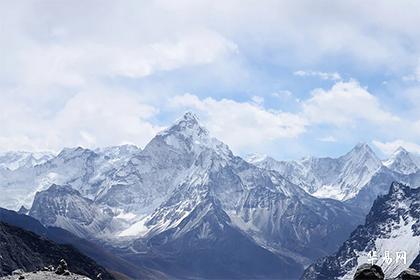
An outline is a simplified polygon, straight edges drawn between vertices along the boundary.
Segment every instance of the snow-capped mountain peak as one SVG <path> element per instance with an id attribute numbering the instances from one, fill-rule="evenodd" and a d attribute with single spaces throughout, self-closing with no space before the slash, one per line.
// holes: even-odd
<path id="1" fill-rule="evenodd" d="M 191 112 L 186 112 L 182 117 L 177 120 L 174 124 L 157 135 L 165 135 L 169 134 L 178 133 L 183 134 L 187 136 L 192 135 L 197 135 L 201 136 L 205 135 L 208 136 L 209 132 L 204 127 L 200 126 L 198 117 L 194 114 Z"/>
<path id="2" fill-rule="evenodd" d="M 403 174 L 409 174 L 417 172 L 419 170 L 419 166 L 417 165 L 415 156 L 406 150 L 402 147 L 399 147 L 390 157 L 390 158 L 384 161 L 383 164 L 392 170 Z"/>
<path id="3" fill-rule="evenodd" d="M 224 158 L 229 158 L 233 156 L 228 146 L 217 139 L 212 137 L 207 129 L 200 124 L 197 116 L 191 112 L 187 112 L 170 127 L 161 132 L 146 146 L 145 151 L 152 144 L 154 144 L 154 140 L 158 139 L 162 139 L 167 145 L 172 147 L 177 150 L 192 152 L 197 155 L 201 153 L 205 149 L 211 149 Z"/>
<path id="4" fill-rule="evenodd" d="M 365 161 L 370 161 L 375 167 L 379 167 L 381 165 L 381 161 L 380 160 L 375 153 L 368 144 L 364 143 L 358 143 L 352 150 L 342 157 L 344 161 L 345 160 L 351 160 L 354 162 L 359 163 L 362 161 L 367 162 Z"/>
<path id="5" fill-rule="evenodd" d="M 264 169 L 269 169 L 277 171 L 295 184 L 300 186 L 308 192 L 318 197 L 327 198 L 331 198 L 339 200 L 348 200 L 355 196 L 360 190 L 382 166 L 381 161 L 367 143 L 359 143 L 353 149 L 343 156 L 336 158 L 325 157 L 325 158 L 308 157 L 295 161 L 278 161 L 270 157 L 260 160 L 251 159 L 250 162 Z"/>

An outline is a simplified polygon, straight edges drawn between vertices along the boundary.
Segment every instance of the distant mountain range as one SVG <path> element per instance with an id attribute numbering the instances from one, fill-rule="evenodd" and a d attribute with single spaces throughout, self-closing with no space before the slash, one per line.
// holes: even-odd
<path id="1" fill-rule="evenodd" d="M 10 152 L 0 153 L 0 169 L 4 169 L 15 170 L 24 167 L 32 167 L 36 165 L 44 163 L 55 156 L 53 153 L 47 152 L 34 153 L 21 151 L 22 152 Z"/>
<path id="2" fill-rule="evenodd" d="M 387 193 L 390 184 L 394 181 L 399 181 L 414 186 L 420 185 L 420 163 L 418 155 L 410 153 L 400 146 L 388 159 L 381 161 L 367 144 L 362 143 L 357 145 L 349 153 L 337 158 L 322 158 L 310 157 L 295 161 L 279 161 L 267 156 L 262 156 L 252 155 L 247 158 L 248 162 L 265 169 L 277 171 L 290 181 L 299 186 L 314 196 L 321 198 L 332 198 L 360 208 L 367 213 L 377 196 Z"/>
<path id="3" fill-rule="evenodd" d="M 21 212 L 40 221 L 43 226 L 62 229 L 78 238 L 99 246 L 120 260 L 153 275 L 158 272 L 169 277 L 184 278 L 226 278 L 230 279 L 259 278 L 298 279 L 308 265 L 320 258 L 335 253 L 354 229 L 362 222 L 378 195 L 387 193 L 392 182 L 399 181 L 416 187 L 420 181 L 418 162 L 415 156 L 400 148 L 389 160 L 381 161 L 366 144 L 360 144 L 347 154 L 338 158 L 307 158 L 300 161 L 277 161 L 271 158 L 252 157 L 247 161 L 233 154 L 227 145 L 212 137 L 193 114 L 187 113 L 170 127 L 156 135 L 143 149 L 128 145 L 92 150 L 81 148 L 66 149 L 42 162 L 0 169 L 0 206 L 16 210 L 24 206 Z M 121 267 L 113 267 L 121 272 Z"/>

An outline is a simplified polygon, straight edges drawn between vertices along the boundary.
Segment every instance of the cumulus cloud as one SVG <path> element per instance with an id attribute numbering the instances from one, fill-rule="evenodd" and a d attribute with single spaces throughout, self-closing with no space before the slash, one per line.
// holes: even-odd
<path id="1" fill-rule="evenodd" d="M 110 91 L 103 88 L 99 88 L 95 90 L 82 91 L 72 96 L 65 102 L 64 106 L 55 112 L 51 112 L 43 117 L 36 110 L 32 110 L 29 104 L 19 104 L 1 103 L 0 108 L 1 112 L 0 119 L 2 131 L 0 138 L 0 147 L 4 150 L 45 150 L 57 151 L 64 147 L 82 146 L 87 147 L 93 147 L 114 145 L 128 143 L 143 146 L 162 128 L 151 123 L 150 119 L 156 116 L 159 110 L 152 106 L 142 103 L 141 99 L 133 93 L 121 91 Z"/>
<path id="2" fill-rule="evenodd" d="M 411 142 L 400 139 L 398 139 L 393 141 L 387 142 L 383 142 L 376 140 L 372 141 L 372 143 L 386 155 L 390 155 L 400 147 L 402 147 L 411 152 L 420 154 L 420 145 L 416 143 Z"/>
<path id="3" fill-rule="evenodd" d="M 217 100 L 210 97 L 202 99 L 192 94 L 185 94 L 174 97 L 170 101 L 171 106 L 175 108 L 186 108 L 195 110 L 201 115 L 206 126 L 214 136 L 224 141 L 236 151 L 240 151 L 246 148 L 262 146 L 268 142 L 284 138 L 293 138 L 302 134 L 305 130 L 305 121 L 298 116 L 289 113 L 267 110 L 257 104 L 248 102 L 238 102 L 233 100 L 225 99 Z"/>
<path id="4" fill-rule="evenodd" d="M 324 123 L 336 125 L 353 124 L 359 121 L 367 121 L 375 123 L 395 123 L 400 119 L 382 108 L 378 99 L 364 88 L 355 80 L 345 82 L 338 82 L 332 86 L 330 90 L 318 89 L 314 90 L 311 97 L 303 103 L 303 113 L 308 120 L 312 123 Z"/>
<path id="5" fill-rule="evenodd" d="M 141 44 L 134 46 L 120 46 L 111 44 L 105 45 L 96 43 L 74 44 L 59 45 L 61 44 L 45 45 L 41 44 L 28 47 L 17 53 L 17 64 L 13 66 L 18 71 L 20 83 L 28 84 L 37 86 L 42 85 L 50 86 L 56 84 L 66 86 L 77 86 L 85 84 L 95 78 L 122 76 L 133 78 L 142 78 L 159 71 L 169 71 L 184 67 L 210 63 L 224 56 L 237 51 L 237 45 L 216 33 L 205 30 L 199 32 L 189 33 L 173 40 L 159 41 L 148 44 Z"/>

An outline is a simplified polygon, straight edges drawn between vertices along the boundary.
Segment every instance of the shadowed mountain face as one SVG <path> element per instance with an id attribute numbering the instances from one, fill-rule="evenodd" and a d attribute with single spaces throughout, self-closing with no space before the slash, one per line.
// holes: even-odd
<path id="1" fill-rule="evenodd" d="M 350 279 L 359 265 L 368 262 L 369 257 L 368 253 L 374 250 L 377 254 L 376 264 L 382 267 L 386 277 L 397 277 L 401 271 L 411 266 L 418 269 L 420 249 L 420 189 L 413 189 L 402 184 L 398 183 L 393 183 L 388 194 L 377 198 L 371 210 L 367 216 L 365 224 L 358 227 L 344 243 L 335 255 L 321 259 L 307 269 L 304 274 L 303 279 Z M 396 256 L 397 252 L 406 252 L 406 263 L 396 262 Z M 390 263 L 385 263 L 384 257 L 388 251 L 393 261 Z"/>
<path id="2" fill-rule="evenodd" d="M 0 275 L 6 275 L 17 269 L 22 269 L 26 271 L 35 271 L 51 264 L 56 265 L 60 259 L 66 259 L 69 263 L 69 270 L 76 273 L 85 275 L 93 278 L 101 272 L 105 279 L 114 279 L 106 270 L 98 265 L 91 259 L 83 255 L 73 248 L 69 246 L 62 245 L 58 245 L 35 234 L 17 227 L 0 222 Z"/>
<path id="3" fill-rule="evenodd" d="M 159 255 L 154 264 L 156 268 L 176 277 L 185 278 L 232 279 L 273 279 L 298 278 L 303 267 L 290 258 L 278 256 L 257 244 L 247 235 L 233 226 L 228 215 L 223 211 L 217 201 L 210 197 L 206 197 L 196 206 L 192 212 L 175 227 L 155 235 L 146 241 L 146 246 L 153 248 L 153 255 Z M 134 248 L 141 250 L 144 244 L 138 243 Z M 145 260 L 144 256 L 133 256 L 136 259 Z M 150 252 L 146 259 L 152 257 Z"/>

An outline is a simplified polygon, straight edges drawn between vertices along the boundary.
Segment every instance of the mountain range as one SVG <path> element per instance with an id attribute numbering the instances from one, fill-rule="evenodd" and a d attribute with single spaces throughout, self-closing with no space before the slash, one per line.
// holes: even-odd
<path id="1" fill-rule="evenodd" d="M 359 144 L 344 156 L 337 158 L 306 158 L 300 161 L 277 161 L 268 157 L 253 157 L 246 160 L 233 154 L 227 145 L 211 136 L 193 113 L 187 113 L 170 127 L 159 133 L 142 149 L 129 145 L 97 149 L 68 148 L 42 162 L 0 169 L 0 206 L 15 210 L 20 209 L 46 227 L 59 228 L 78 238 L 99 246 L 130 265 L 151 273 L 156 272 L 171 278 L 226 278 L 297 279 L 308 265 L 337 251 L 353 230 L 362 223 L 377 196 L 387 193 L 392 182 L 399 181 L 416 187 L 420 181 L 418 163 L 415 156 L 400 148 L 389 160 L 381 161 L 367 144 Z"/>
<path id="2" fill-rule="evenodd" d="M 290 181 L 299 186 L 314 196 L 321 198 L 331 198 L 362 209 L 364 213 L 367 213 L 376 197 L 387 193 L 390 185 L 394 181 L 403 182 L 412 186 L 418 186 L 420 182 L 420 164 L 418 155 L 411 153 L 400 147 L 386 160 L 381 160 L 368 145 L 364 143 L 360 143 L 354 147 L 351 151 L 344 155 L 337 158 L 333 158 L 327 157 L 323 158 L 309 157 L 294 161 L 279 161 L 267 156 L 259 156 L 253 155 L 249 156 L 247 160 L 251 163 L 262 168 L 277 171 Z"/>

